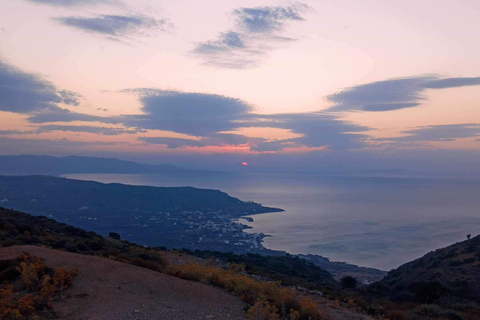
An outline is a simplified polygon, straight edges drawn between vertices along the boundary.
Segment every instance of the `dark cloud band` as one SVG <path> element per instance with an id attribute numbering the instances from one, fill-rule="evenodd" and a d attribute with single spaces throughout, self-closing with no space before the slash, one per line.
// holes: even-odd
<path id="1" fill-rule="evenodd" d="M 329 111 L 351 111 L 355 110 L 379 112 L 380 111 L 388 111 L 416 107 L 424 100 L 423 93 L 428 89 L 441 89 L 480 85 L 480 77 L 476 78 L 441 78 L 437 76 L 429 76 L 427 77 L 415 77 L 396 79 L 374 82 L 353 87 L 344 90 L 328 96 L 327 100 L 335 104 Z"/>

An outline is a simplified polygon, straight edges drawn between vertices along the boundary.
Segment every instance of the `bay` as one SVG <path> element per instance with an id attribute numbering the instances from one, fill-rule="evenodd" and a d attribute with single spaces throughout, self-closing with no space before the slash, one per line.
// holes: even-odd
<path id="1" fill-rule="evenodd" d="M 218 189 L 245 201 L 250 200 L 269 206 L 283 208 L 285 212 L 264 214 L 252 216 L 253 222 L 241 221 L 252 227 L 247 232 L 263 233 L 269 236 L 264 239 L 265 248 L 282 250 L 295 254 L 318 254 L 336 261 L 344 261 L 354 264 L 388 270 L 419 257 L 430 251 L 466 239 L 467 234 L 477 235 L 480 231 L 480 180 L 437 179 L 413 177 L 359 177 L 329 176 L 313 173 L 254 173 L 181 172 L 172 174 L 72 174 L 64 177 L 75 179 L 112 183 L 169 187 L 178 186 L 191 186 L 199 188 Z"/>

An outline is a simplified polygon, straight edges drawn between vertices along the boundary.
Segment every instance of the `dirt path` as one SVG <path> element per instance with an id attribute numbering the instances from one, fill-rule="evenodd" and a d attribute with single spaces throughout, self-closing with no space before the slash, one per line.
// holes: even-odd
<path id="1" fill-rule="evenodd" d="M 62 267 L 78 267 L 79 273 L 74 282 L 74 286 L 67 291 L 72 297 L 55 303 L 55 309 L 61 319 L 82 320 L 114 320 L 133 319 L 137 320 L 170 319 L 180 320 L 215 319 L 245 319 L 244 304 L 240 299 L 219 289 L 198 283 L 175 278 L 149 270 L 103 258 L 77 254 L 34 246 L 14 246 L 0 249 L 0 259 L 11 259 L 26 251 L 45 259 L 47 265 L 56 269 Z"/>

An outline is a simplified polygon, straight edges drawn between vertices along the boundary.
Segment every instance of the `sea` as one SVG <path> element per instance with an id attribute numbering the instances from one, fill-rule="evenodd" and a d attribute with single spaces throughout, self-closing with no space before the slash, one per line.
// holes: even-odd
<path id="1" fill-rule="evenodd" d="M 331 176 L 319 173 L 252 173 L 179 172 L 160 174 L 69 174 L 66 178 L 112 183 L 168 187 L 188 186 L 220 190 L 245 201 L 254 201 L 263 205 L 281 208 L 286 211 L 251 216 L 254 221 L 240 220 L 251 228 L 246 232 L 265 233 L 264 246 L 270 249 L 286 251 L 293 254 L 317 254 L 331 259 L 388 271 L 432 251 L 466 239 L 468 234 L 475 236 L 480 234 L 480 180 L 467 179 L 408 177 Z"/>

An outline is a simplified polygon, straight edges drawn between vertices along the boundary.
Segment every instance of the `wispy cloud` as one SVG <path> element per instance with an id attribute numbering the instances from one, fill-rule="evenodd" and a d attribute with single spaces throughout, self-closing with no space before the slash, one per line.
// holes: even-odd
<path id="1" fill-rule="evenodd" d="M 261 59 L 270 51 L 274 49 L 283 43 L 289 42 L 295 40 L 294 38 L 286 37 L 282 33 L 286 28 L 289 23 L 301 21 L 305 20 L 302 14 L 308 10 L 308 6 L 298 3 L 287 7 L 266 7 L 244 8 L 235 9 L 232 14 L 235 20 L 235 26 L 230 30 L 219 33 L 216 39 L 198 43 L 193 51 L 197 55 L 203 60 L 205 64 L 222 68 L 246 68 L 258 65 Z"/>
<path id="2" fill-rule="evenodd" d="M 0 130 L 0 134 L 1 136 L 10 135 L 19 135 L 26 134 L 35 133 L 35 131 L 30 131 L 12 130 Z"/>
<path id="3" fill-rule="evenodd" d="M 29 116 L 28 121 L 32 123 L 62 122 L 84 121 L 87 122 L 114 123 L 120 122 L 114 117 L 101 117 L 94 115 L 85 114 L 71 111 L 67 109 L 56 107 L 45 109 L 38 112 L 33 113 Z"/>
<path id="4" fill-rule="evenodd" d="M 106 0 L 26 0 L 26 1 L 34 3 L 48 5 L 62 7 L 69 7 L 91 4 L 112 3 L 114 1 Z"/>
<path id="5" fill-rule="evenodd" d="M 383 139 L 386 140 L 404 142 L 422 142 L 445 141 L 453 141 L 460 138 L 465 138 L 480 137 L 480 124 L 471 123 L 473 124 L 459 124 L 439 125 L 419 127 L 411 130 L 403 131 L 402 134 L 406 134 L 406 136 Z"/>
<path id="6" fill-rule="evenodd" d="M 328 96 L 327 100 L 335 104 L 329 111 L 351 111 L 355 110 L 379 112 L 380 111 L 388 111 L 414 107 L 419 106 L 424 99 L 423 93 L 428 89 L 441 89 L 480 85 L 480 77 L 472 78 L 443 78 L 436 76 L 426 76 L 394 79 L 369 83 L 352 87 Z"/>
<path id="7" fill-rule="evenodd" d="M 101 35 L 113 40 L 119 41 L 120 39 L 137 35 L 145 35 L 149 32 L 153 32 L 159 30 L 165 31 L 165 29 L 169 24 L 167 20 L 163 19 L 159 20 L 151 17 L 140 15 L 123 16 L 117 15 L 101 15 L 94 17 L 65 17 L 53 18 L 57 21 L 64 25 L 89 33 Z"/>
<path id="8" fill-rule="evenodd" d="M 308 8 L 305 4 L 297 4 L 289 7 L 267 7 L 245 8 L 241 8 L 234 11 L 239 27 L 251 33 L 255 33 L 270 34 L 274 32 L 283 30 L 287 22 L 294 21 L 300 21 L 304 20 L 300 13 L 302 11 Z"/>
<path id="9" fill-rule="evenodd" d="M 77 132 L 92 133 L 104 135 L 117 135 L 126 133 L 127 134 L 135 134 L 140 132 L 144 132 L 145 130 L 124 129 L 103 127 L 97 126 L 83 126 L 77 125 L 79 126 L 61 125 L 45 125 L 43 126 L 39 126 L 35 133 L 38 133 L 54 131 L 64 131 Z"/>

